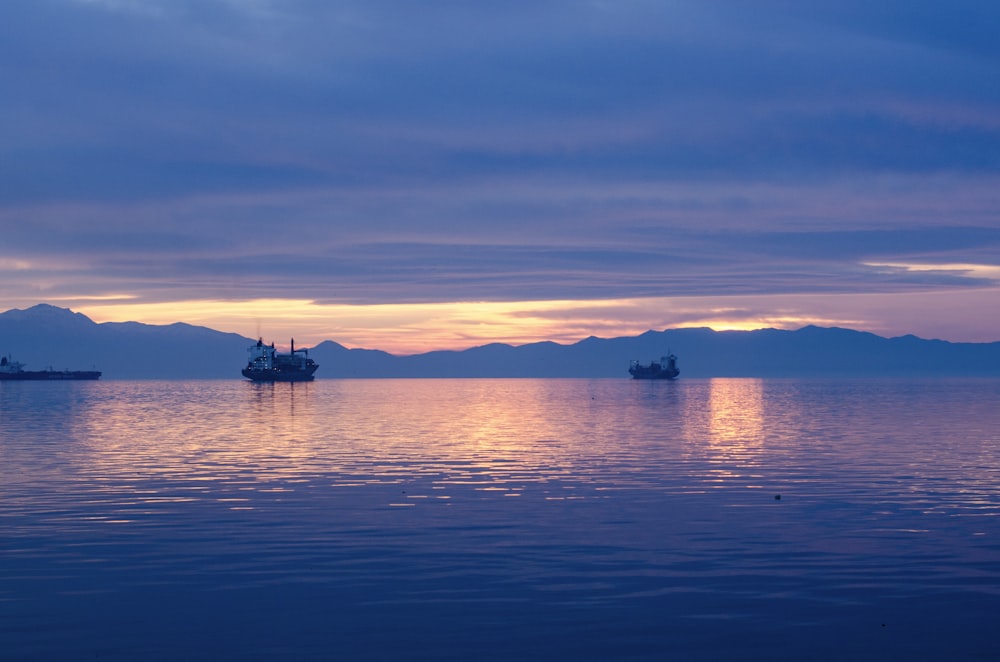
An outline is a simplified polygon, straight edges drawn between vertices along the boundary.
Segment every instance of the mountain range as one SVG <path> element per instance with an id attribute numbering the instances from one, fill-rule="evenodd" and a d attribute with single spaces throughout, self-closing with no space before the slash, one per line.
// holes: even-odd
<path id="1" fill-rule="evenodd" d="M 316 378 L 475 377 L 544 377 L 549 378 L 626 377 L 629 360 L 651 361 L 670 351 L 678 355 L 682 377 L 759 377 L 1000 376 L 1000 343 L 958 343 L 907 336 L 888 338 L 849 329 L 808 326 L 797 330 L 715 331 L 703 327 L 649 331 L 638 336 L 605 339 L 592 337 L 570 345 L 542 342 L 518 346 L 496 343 L 459 351 L 439 351 L 403 356 L 367 349 L 349 349 L 329 339 L 308 350 L 320 367 Z M 26 364 L 28 369 L 99 369 L 106 379 L 242 379 L 239 372 L 247 360 L 246 350 L 256 340 L 190 324 L 151 325 L 134 322 L 95 323 L 83 314 L 44 303 L 24 310 L 15 309 L 0 313 L 0 352 Z"/>

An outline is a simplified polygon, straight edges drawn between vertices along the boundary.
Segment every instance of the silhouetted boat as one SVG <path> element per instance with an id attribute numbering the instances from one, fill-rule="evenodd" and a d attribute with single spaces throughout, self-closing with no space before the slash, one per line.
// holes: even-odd
<path id="1" fill-rule="evenodd" d="M 290 382 L 313 381 L 314 373 L 319 366 L 312 359 L 308 358 L 308 349 L 295 350 L 293 338 L 291 342 L 291 352 L 287 354 L 281 354 L 276 351 L 273 343 L 269 346 L 263 344 L 260 338 L 257 343 L 249 348 L 250 358 L 247 365 L 242 371 L 243 376 L 256 382 Z"/>
<path id="2" fill-rule="evenodd" d="M 49 380 L 97 380 L 103 374 L 99 371 L 74 371 L 64 370 L 58 371 L 51 368 L 40 371 L 30 371 L 24 370 L 24 364 L 14 360 L 9 356 L 0 357 L 0 381 L 7 380 L 11 381 L 34 380 L 40 381 Z"/>
<path id="3" fill-rule="evenodd" d="M 645 366 L 636 360 L 630 361 L 629 373 L 636 379 L 674 380 L 681 373 L 677 367 L 677 357 L 671 353 L 666 356 L 662 357 L 659 362 L 654 361 Z"/>

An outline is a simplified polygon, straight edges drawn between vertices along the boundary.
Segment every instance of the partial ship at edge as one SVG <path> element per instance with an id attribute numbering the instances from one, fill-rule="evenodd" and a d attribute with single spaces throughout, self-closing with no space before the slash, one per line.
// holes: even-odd
<path id="1" fill-rule="evenodd" d="M 255 382 L 296 382 L 313 381 L 315 371 L 319 366 L 315 361 L 308 357 L 308 349 L 296 350 L 292 338 L 290 354 L 282 354 L 277 352 L 273 344 L 264 346 L 262 339 L 258 339 L 257 343 L 249 348 L 250 358 L 246 366 L 242 371 L 242 375 Z"/>
<path id="2" fill-rule="evenodd" d="M 56 370 L 50 368 L 39 371 L 32 371 L 24 370 L 24 364 L 14 360 L 9 356 L 0 357 L 0 381 L 52 381 L 75 380 L 96 380 L 100 378 L 102 373 L 96 370 L 84 371 Z"/>
<path id="3" fill-rule="evenodd" d="M 677 357 L 671 353 L 661 358 L 659 362 L 653 361 L 646 365 L 642 364 L 636 360 L 631 360 L 629 368 L 629 372 L 634 379 L 659 380 L 674 380 L 679 376 L 680 372 L 677 366 Z"/>

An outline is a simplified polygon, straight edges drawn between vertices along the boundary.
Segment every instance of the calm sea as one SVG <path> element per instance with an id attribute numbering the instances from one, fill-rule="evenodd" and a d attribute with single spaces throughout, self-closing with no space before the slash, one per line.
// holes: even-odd
<path id="1" fill-rule="evenodd" d="M 257 385 L 244 381 L 0 383 L 0 660 L 438 660 L 999 659 L 1000 640 L 1000 380 L 893 381 L 712 379 L 662 383 L 606 380 L 323 380 L 308 384 Z"/>

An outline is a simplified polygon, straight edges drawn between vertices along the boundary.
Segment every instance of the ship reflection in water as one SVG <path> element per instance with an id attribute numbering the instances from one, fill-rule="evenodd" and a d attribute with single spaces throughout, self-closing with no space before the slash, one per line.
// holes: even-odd
<path id="1" fill-rule="evenodd" d="M 994 629 L 1000 584 L 994 529 L 1000 512 L 999 381 L 684 380 L 672 383 L 627 380 L 323 380 L 304 383 L 194 382 L 0 383 L 0 646 L 4 659 L 665 659 L 990 659 L 1000 655 Z"/>

